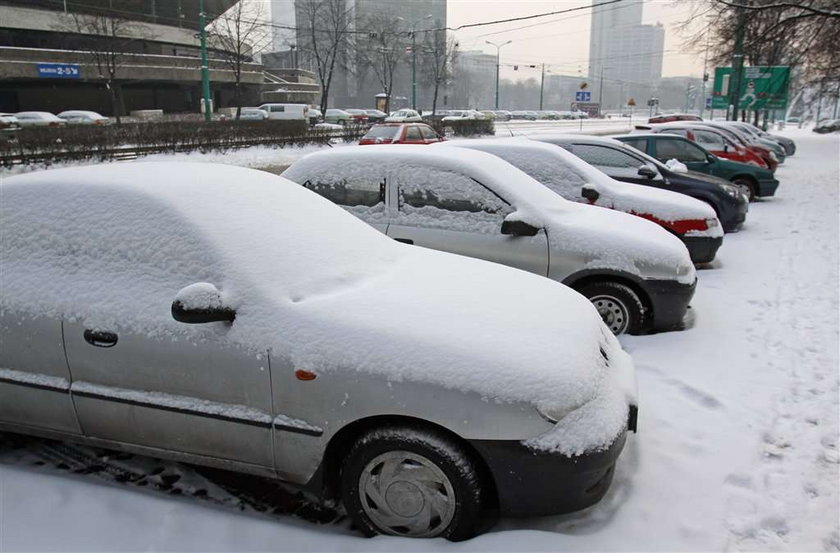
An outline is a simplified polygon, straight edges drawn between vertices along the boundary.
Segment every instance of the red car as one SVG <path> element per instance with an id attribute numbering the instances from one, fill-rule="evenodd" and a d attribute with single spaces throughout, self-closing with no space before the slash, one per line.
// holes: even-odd
<path id="1" fill-rule="evenodd" d="M 659 115 L 649 118 L 648 124 L 655 124 L 672 122 L 677 121 L 702 121 L 702 118 L 696 115 L 686 114 L 670 114 L 668 115 Z"/>
<path id="2" fill-rule="evenodd" d="M 384 123 L 372 126 L 364 137 L 359 142 L 360 145 L 378 144 L 428 144 L 445 141 L 445 138 L 438 135 L 429 125 L 421 123 Z"/>
<path id="3" fill-rule="evenodd" d="M 759 154 L 737 142 L 718 129 L 706 126 L 693 122 L 675 122 L 665 124 L 638 126 L 636 128 L 650 131 L 656 133 L 667 133 L 682 136 L 698 144 L 719 157 L 763 168 L 771 168 Z"/>

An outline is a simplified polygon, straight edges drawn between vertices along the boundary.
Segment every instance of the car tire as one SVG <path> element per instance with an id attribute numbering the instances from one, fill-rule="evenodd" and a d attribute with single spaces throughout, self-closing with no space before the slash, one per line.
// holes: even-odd
<path id="1" fill-rule="evenodd" d="M 605 281 L 586 284 L 580 287 L 578 291 L 593 303 L 608 328 L 616 335 L 625 334 L 638 334 L 643 331 L 645 319 L 645 307 L 637 293 L 627 285 L 616 282 Z"/>
<path id="2" fill-rule="evenodd" d="M 744 177 L 737 177 L 731 183 L 743 191 L 747 196 L 749 201 L 751 202 L 755 200 L 756 187 L 755 183 L 751 179 Z"/>
<path id="3" fill-rule="evenodd" d="M 372 430 L 357 440 L 344 459 L 340 473 L 342 498 L 346 510 L 358 529 L 368 536 L 379 534 L 426 538 L 443 537 L 453 541 L 468 539 L 481 531 L 490 488 L 470 453 L 454 439 L 441 433 L 417 426 L 405 425 Z"/>

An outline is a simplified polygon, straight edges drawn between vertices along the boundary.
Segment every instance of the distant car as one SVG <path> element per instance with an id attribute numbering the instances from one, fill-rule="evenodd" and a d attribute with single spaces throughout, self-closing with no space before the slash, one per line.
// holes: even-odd
<path id="1" fill-rule="evenodd" d="M 67 121 L 58 117 L 52 113 L 39 111 L 16 112 L 14 115 L 18 123 L 22 127 L 63 127 L 67 125 Z"/>
<path id="2" fill-rule="evenodd" d="M 751 151 L 760 157 L 771 171 L 775 171 L 779 164 L 783 163 L 786 158 L 786 152 L 783 146 L 778 142 L 771 139 L 758 136 L 737 125 L 730 124 L 733 122 L 704 121 L 702 122 L 689 122 L 688 124 L 692 126 L 701 128 L 705 127 L 714 129 L 725 134 L 741 146 Z"/>
<path id="3" fill-rule="evenodd" d="M 785 136 L 769 133 L 758 127 L 749 123 L 743 122 L 728 121 L 720 123 L 729 124 L 747 130 L 764 139 L 771 140 L 781 145 L 784 150 L 785 155 L 792 156 L 796 153 L 796 146 L 795 141 Z"/>
<path id="4" fill-rule="evenodd" d="M 319 109 L 310 107 L 308 115 L 310 125 L 315 125 L 323 120 L 323 114 Z"/>
<path id="5" fill-rule="evenodd" d="M 649 118 L 648 123 L 652 124 L 665 123 L 677 121 L 702 121 L 702 118 L 697 115 L 691 114 L 669 114 L 665 115 L 660 115 L 654 116 Z"/>
<path id="6" fill-rule="evenodd" d="M 786 123 L 795 124 L 797 124 L 801 122 L 801 119 L 798 117 L 788 117 L 786 121 Z"/>
<path id="7" fill-rule="evenodd" d="M 383 123 L 388 116 L 388 114 L 377 109 L 366 109 L 365 111 L 368 116 L 368 121 L 371 123 Z"/>
<path id="8" fill-rule="evenodd" d="M 264 111 L 268 114 L 268 118 L 272 120 L 298 120 L 307 121 L 309 118 L 309 106 L 304 104 L 282 103 L 264 103 L 257 108 Z"/>
<path id="9" fill-rule="evenodd" d="M 511 111 L 511 120 L 536 120 L 537 116 L 535 112 L 521 110 Z"/>
<path id="10" fill-rule="evenodd" d="M 367 124 L 369 120 L 369 116 L 366 110 L 360 109 L 354 109 L 344 109 L 344 111 L 350 114 L 352 118 L 352 122 L 359 124 Z"/>
<path id="11" fill-rule="evenodd" d="M 515 167 L 494 155 L 465 148 L 408 145 L 334 149 L 306 155 L 285 171 L 283 175 L 328 198 L 397 241 L 492 261 L 541 275 L 578 290 L 595 304 L 608 328 L 615 334 L 680 329 L 696 284 L 695 268 L 682 241 L 654 223 L 628 214 L 567 201 Z"/>
<path id="12" fill-rule="evenodd" d="M 492 112 L 496 115 L 496 120 L 503 121 L 509 121 L 511 118 L 511 112 L 506 110 L 495 110 Z"/>
<path id="13" fill-rule="evenodd" d="M 443 122 L 459 121 L 470 120 L 483 120 L 487 118 L 482 113 L 475 110 L 455 110 L 456 113 L 451 114 L 453 115 L 448 115 L 442 118 Z"/>
<path id="14" fill-rule="evenodd" d="M 757 197 L 769 197 L 774 195 L 780 183 L 774 176 L 772 172 L 767 169 L 720 158 L 688 139 L 674 134 L 661 133 L 659 134 L 633 134 L 613 137 L 665 163 L 673 159 L 685 165 L 687 169 L 723 178 L 733 183 L 751 200 Z"/>
<path id="15" fill-rule="evenodd" d="M 834 119 L 836 120 L 824 120 L 820 122 L 813 128 L 813 132 L 817 133 L 822 134 L 830 133 L 840 131 L 840 120 Z"/>
<path id="16" fill-rule="evenodd" d="M 532 516 L 575 511 L 597 503 L 607 492 L 628 433 L 636 430 L 636 377 L 632 361 L 586 299 L 554 281 L 497 264 L 399 244 L 303 187 L 263 171 L 206 163 L 130 163 L 50 170 L 3 178 L 0 184 L 0 255 L 4 279 L 0 291 L 0 431 L 48 437 L 280 479 L 332 504 L 341 503 L 356 527 L 367 534 L 462 540 L 477 534 L 494 514 Z M 379 198 L 380 184 L 338 180 L 339 188 L 361 203 Z"/>
<path id="17" fill-rule="evenodd" d="M 341 124 L 349 124 L 353 122 L 353 116 L 349 113 L 341 109 L 329 108 L 324 113 L 324 123 Z"/>
<path id="18" fill-rule="evenodd" d="M 494 138 L 450 141 L 441 146 L 470 148 L 493 154 L 513 165 L 567 200 L 594 205 L 627 213 L 652 221 L 676 236 L 685 244 L 694 263 L 707 263 L 712 261 L 723 241 L 723 230 L 714 211 L 709 205 L 676 193 L 646 188 L 614 180 L 563 148 L 533 140 L 518 138 L 498 139 Z"/>
<path id="19" fill-rule="evenodd" d="M 265 111 L 255 107 L 244 107 L 240 109 L 239 120 L 244 121 L 261 121 L 269 119 L 269 114 Z M 235 112 L 234 115 L 235 118 Z"/>
<path id="20" fill-rule="evenodd" d="M 410 109 L 401 109 L 391 113 L 385 120 L 385 122 L 422 122 L 422 117 L 417 111 Z"/>
<path id="21" fill-rule="evenodd" d="M 360 141 L 358 145 L 385 144 L 430 144 L 447 140 L 445 138 L 438 135 L 433 128 L 426 124 L 422 123 L 385 123 L 372 126 Z"/>
<path id="22" fill-rule="evenodd" d="M 68 110 L 57 114 L 58 117 L 64 120 L 71 125 L 95 125 L 99 126 L 103 125 L 107 125 L 111 123 L 110 119 L 94 111 L 78 110 Z"/>
<path id="23" fill-rule="evenodd" d="M 492 120 L 496 120 L 497 116 L 495 112 L 490 110 L 483 110 L 479 112 L 484 116 L 485 119 Z"/>
<path id="24" fill-rule="evenodd" d="M 17 119 L 13 114 L 9 113 L 0 113 L 0 131 L 13 131 L 19 129 L 20 125 Z"/>
<path id="25" fill-rule="evenodd" d="M 686 195 L 708 204 L 713 208 L 725 232 L 733 232 L 739 230 L 745 221 L 749 208 L 748 198 L 736 186 L 724 179 L 693 171 L 683 172 L 673 171 L 658 160 L 627 144 L 609 137 L 563 134 L 528 135 L 530 139 L 561 146 L 599 170 L 616 180 L 675 192 Z"/>

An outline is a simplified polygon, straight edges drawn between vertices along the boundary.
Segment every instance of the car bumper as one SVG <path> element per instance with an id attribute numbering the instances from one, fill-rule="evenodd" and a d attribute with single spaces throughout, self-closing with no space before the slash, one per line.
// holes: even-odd
<path id="1" fill-rule="evenodd" d="M 731 208 L 726 210 L 726 216 L 722 212 L 720 219 L 724 232 L 733 232 L 739 230 L 745 221 L 749 208 L 749 202 L 746 197 L 742 195 L 742 200 L 733 205 Z"/>
<path id="2" fill-rule="evenodd" d="M 683 322 L 688 306 L 695 292 L 697 279 L 691 284 L 685 284 L 670 280 L 645 280 L 640 282 L 651 301 L 652 316 L 649 322 L 649 330 L 656 331 L 676 330 L 684 327 Z"/>
<path id="3" fill-rule="evenodd" d="M 604 496 L 612 482 L 616 461 L 625 445 L 627 430 L 624 430 L 607 449 L 571 457 L 561 454 L 536 451 L 515 440 L 470 440 L 471 444 L 486 463 L 494 480 L 498 495 L 500 514 L 504 516 L 540 516 L 567 513 L 583 509 L 596 503 Z M 631 423 L 635 429 L 635 406 L 631 406 Z"/>
<path id="4" fill-rule="evenodd" d="M 780 183 L 776 178 L 765 179 L 759 180 L 758 184 L 758 188 L 756 196 L 761 197 L 770 197 L 774 195 Z"/>
<path id="5" fill-rule="evenodd" d="M 688 250 L 693 263 L 707 263 L 713 260 L 717 251 L 722 244 L 723 240 L 723 236 L 718 237 L 692 236 L 681 236 L 680 238 L 686 246 Z"/>

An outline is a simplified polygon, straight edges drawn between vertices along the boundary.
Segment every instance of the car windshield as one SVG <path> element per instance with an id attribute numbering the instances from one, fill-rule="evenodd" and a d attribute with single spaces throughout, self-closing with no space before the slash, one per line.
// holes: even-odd
<path id="1" fill-rule="evenodd" d="M 397 134 L 400 128 L 399 126 L 384 126 L 380 127 L 372 127 L 366 134 L 364 138 L 373 139 L 382 138 L 393 139 Z"/>

